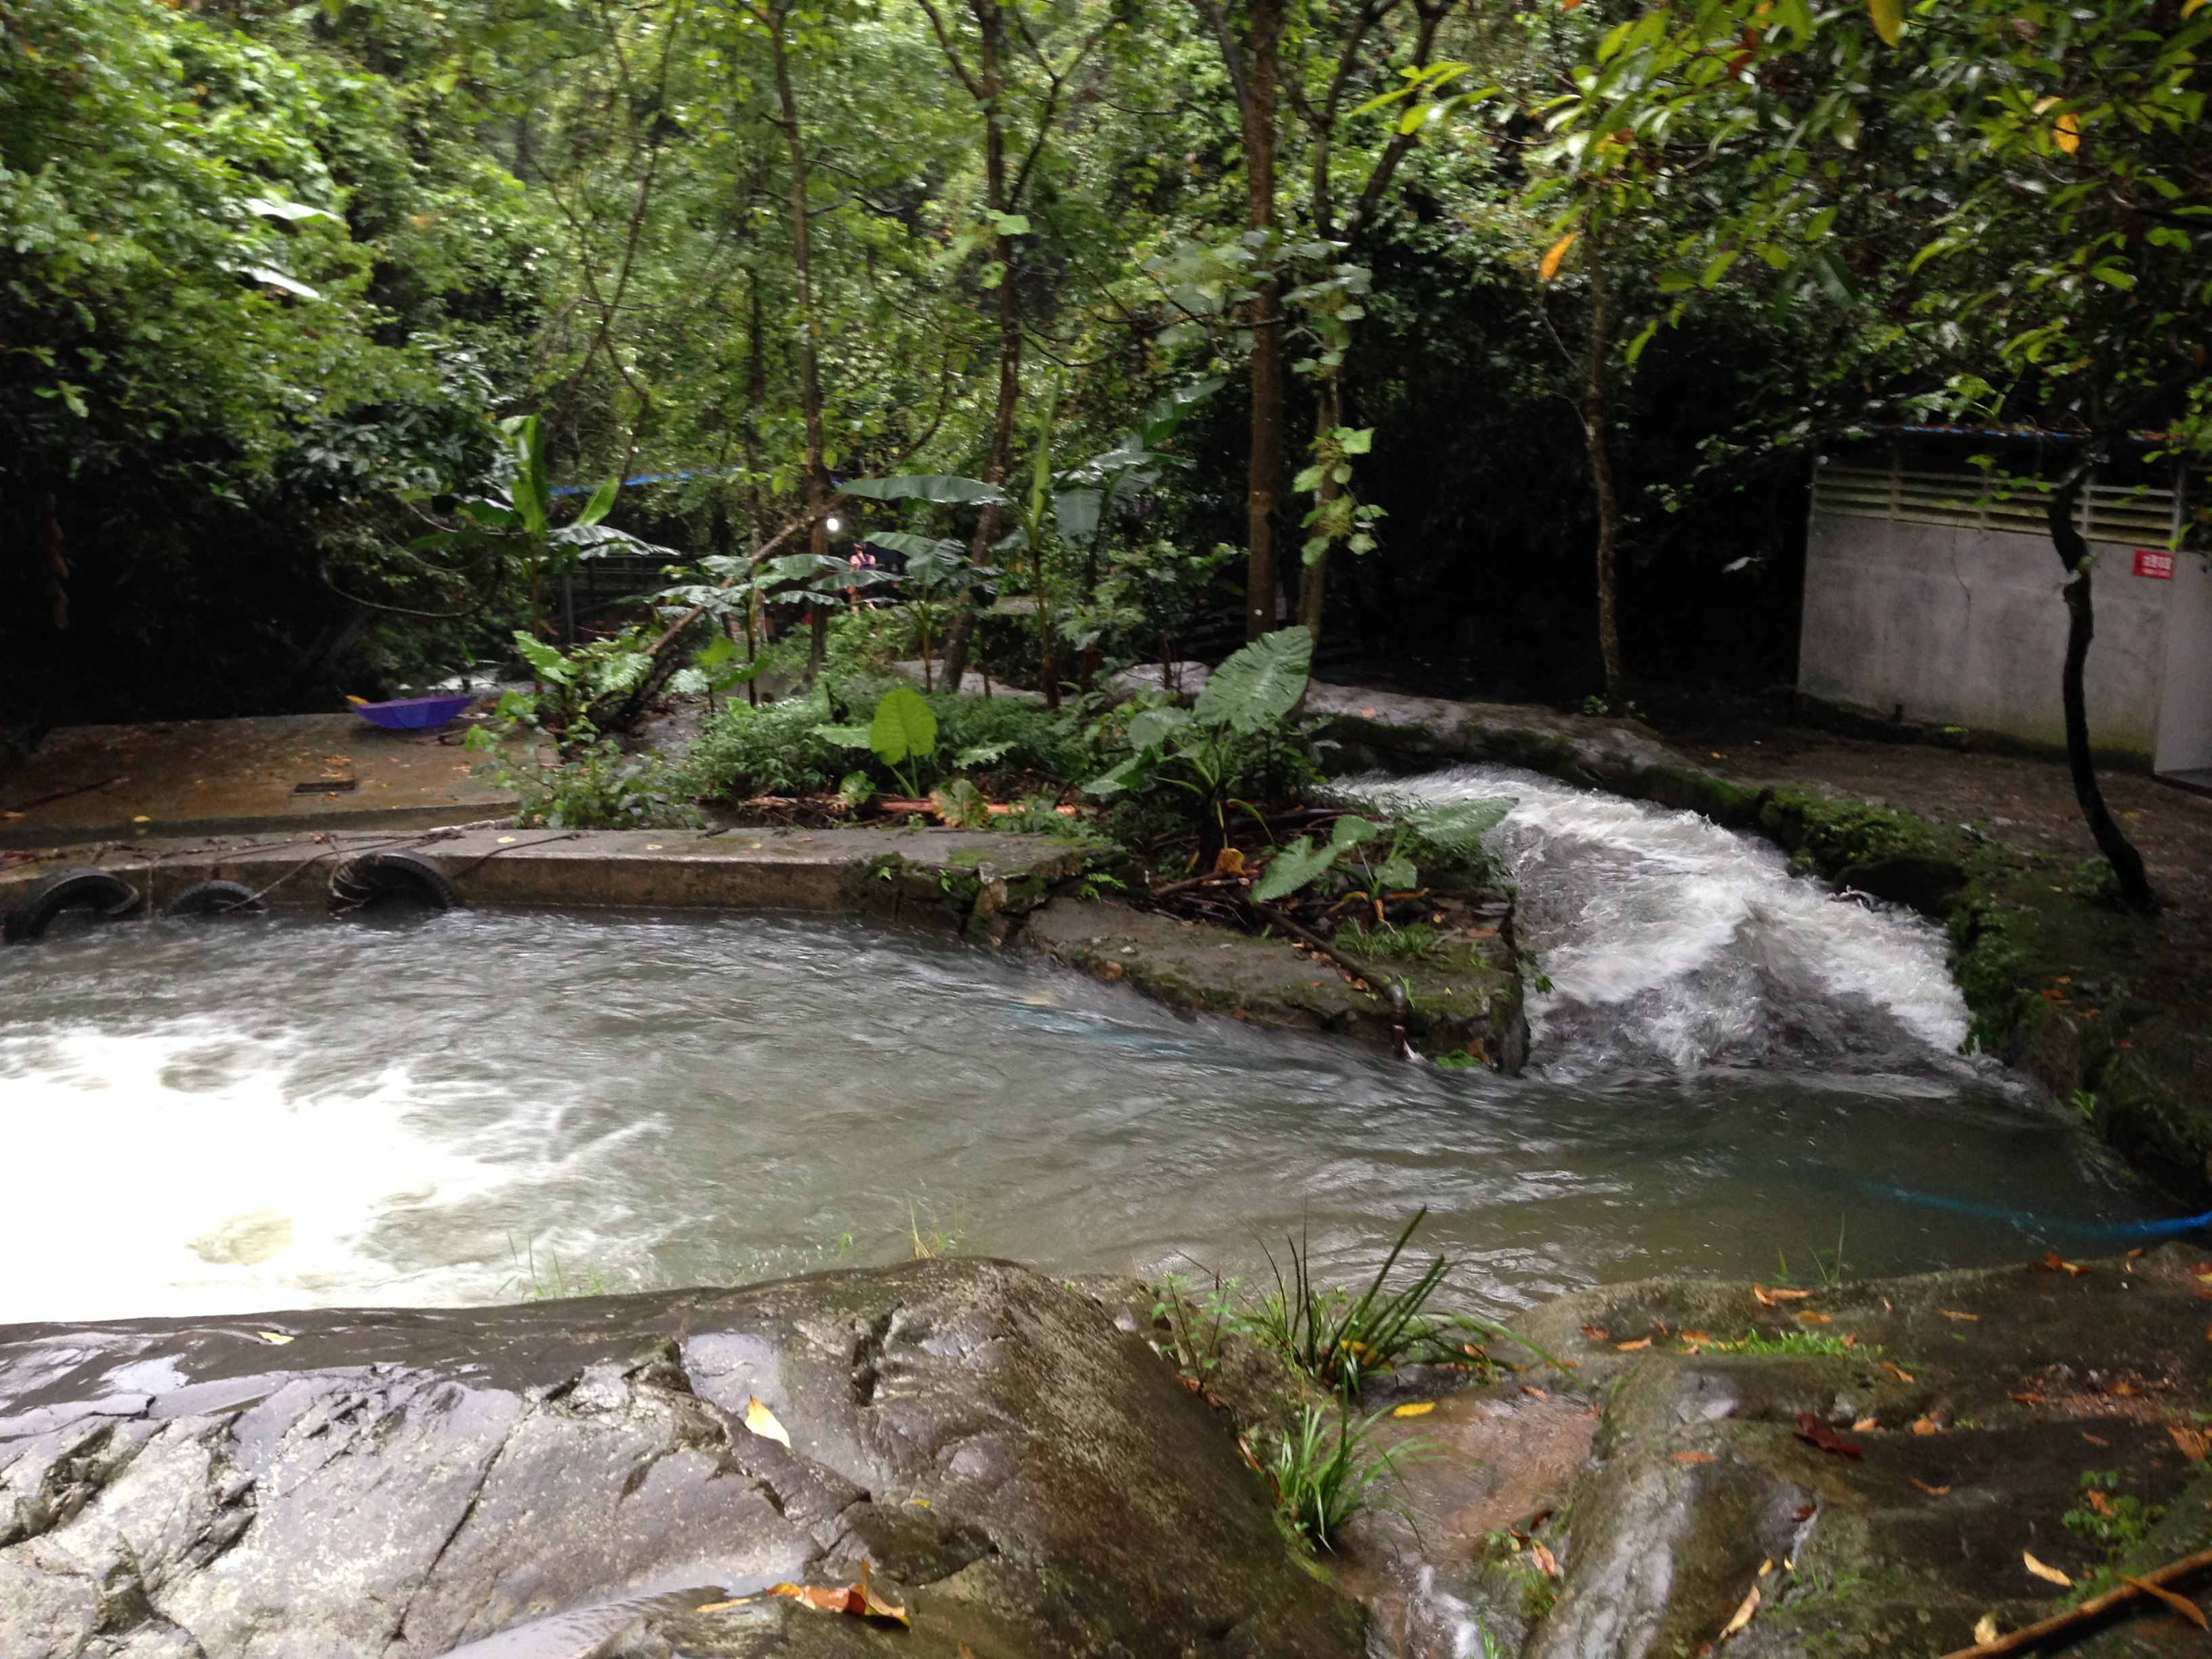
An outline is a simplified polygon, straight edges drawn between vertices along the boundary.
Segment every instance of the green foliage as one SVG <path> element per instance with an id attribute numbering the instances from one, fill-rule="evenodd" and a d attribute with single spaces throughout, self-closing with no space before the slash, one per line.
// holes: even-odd
<path id="1" fill-rule="evenodd" d="M 690 766 L 698 788 L 703 794 L 738 796 L 801 794 L 836 788 L 852 770 L 850 750 L 821 735 L 831 715 L 829 688 L 823 684 L 810 696 L 751 706 L 732 702 L 702 734 L 690 750 Z"/>
<path id="2" fill-rule="evenodd" d="M 611 738 L 599 738 L 552 754 L 525 738 L 508 743 L 486 768 L 502 786 L 516 791 L 519 805 L 514 822 L 520 827 L 560 829 L 665 829 L 700 827 L 705 820 L 690 797 L 689 775 L 654 754 L 629 754 Z"/>
<path id="3" fill-rule="evenodd" d="M 1288 1243 L 1289 1279 L 1270 1255 L 1277 1286 L 1254 1317 L 1257 1334 L 1302 1376 L 1356 1398 L 1363 1374 L 1389 1369 L 1409 1359 L 1437 1357 L 1450 1351 L 1443 1340 L 1447 1324 L 1425 1311 L 1449 1271 L 1447 1260 L 1439 1255 L 1409 1282 L 1395 1289 L 1386 1289 L 1390 1273 L 1427 1212 L 1425 1206 L 1408 1221 L 1370 1284 L 1359 1294 L 1317 1284 L 1312 1276 L 1310 1246 L 1297 1241 Z"/>
<path id="4" fill-rule="evenodd" d="M 1395 1474 L 1400 1463 L 1418 1451 L 1406 1443 L 1380 1451 L 1370 1447 L 1373 1428 L 1384 1413 L 1355 1420 L 1347 1403 L 1333 1414 L 1310 1404 L 1302 1407 L 1297 1423 L 1282 1435 L 1265 1470 L 1279 1516 L 1288 1529 L 1316 1548 L 1332 1550 L 1347 1522 L 1371 1504 L 1370 1490 L 1380 1481 Z"/>
<path id="5" fill-rule="evenodd" d="M 1244 647 L 1213 671 L 1191 710 L 1171 705 L 1144 707 L 1131 719 L 1123 734 L 1130 755 L 1084 787 L 1101 799 L 1171 789 L 1187 802 L 1199 830 L 1201 862 L 1225 840 L 1227 805 L 1241 782 L 1268 769 L 1275 744 L 1289 745 L 1285 722 L 1304 693 L 1312 649 L 1312 638 L 1303 627 L 1277 631 Z"/>
<path id="6" fill-rule="evenodd" d="M 1385 827 L 1363 817 L 1348 813 L 1333 821 L 1329 842 L 1318 847 L 1305 835 L 1274 854 L 1251 894 L 1256 902 L 1273 902 L 1336 873 L 1352 876 L 1351 890 L 1364 896 L 1378 913 L 1388 892 L 1416 888 L 1421 878 L 1413 856 L 1415 852 L 1464 871 L 1480 871 L 1486 860 L 1481 838 L 1517 804 L 1513 797 L 1407 809 L 1389 826 L 1388 847 L 1379 846 Z"/>

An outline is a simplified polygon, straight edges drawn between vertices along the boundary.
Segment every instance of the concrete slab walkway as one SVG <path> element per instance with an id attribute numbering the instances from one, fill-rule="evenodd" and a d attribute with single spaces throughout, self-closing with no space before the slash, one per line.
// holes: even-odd
<path id="1" fill-rule="evenodd" d="M 347 713 L 60 729 L 50 733 L 25 765 L 0 785 L 0 847 L 35 847 L 70 842 L 280 831 L 299 827 L 333 829 L 430 827 L 507 816 L 515 808 L 514 794 L 471 770 L 481 758 L 461 747 L 462 725 L 441 733 L 384 732 Z"/>

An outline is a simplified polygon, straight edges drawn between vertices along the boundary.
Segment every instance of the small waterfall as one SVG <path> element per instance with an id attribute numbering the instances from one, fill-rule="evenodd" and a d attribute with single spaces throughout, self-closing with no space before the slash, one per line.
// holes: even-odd
<path id="1" fill-rule="evenodd" d="M 1793 875 L 1778 848 L 1720 828 L 1699 816 L 1586 791 L 1505 768 L 1464 765 L 1410 779 L 1351 781 L 1347 787 L 1381 804 L 1517 796 L 1520 804 L 1490 839 L 1518 884 L 1517 936 L 1553 988 L 1529 998 L 1534 1066 L 1552 1076 L 1728 1066 L 1800 1066 L 1860 1073 L 1958 1066 L 1968 1014 L 1948 973 L 1942 930 L 1909 912 L 1837 895 L 1814 879 Z"/>

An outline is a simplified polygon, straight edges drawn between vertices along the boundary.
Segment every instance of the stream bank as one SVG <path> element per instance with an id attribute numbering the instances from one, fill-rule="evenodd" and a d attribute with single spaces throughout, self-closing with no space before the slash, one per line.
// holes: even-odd
<path id="1" fill-rule="evenodd" d="M 1487 761 L 1527 769 L 1572 784 L 1686 811 L 1775 842 L 1803 872 L 1917 911 L 1944 925 L 1952 940 L 1952 973 L 1974 1018 L 1969 1042 L 2034 1079 L 2171 1196 L 2197 1210 L 2212 1202 L 2212 988 L 2205 978 L 2204 921 L 2194 902 L 2147 921 L 2116 908 L 2084 857 L 2005 838 L 2004 822 L 1937 820 L 1815 781 L 1765 776 L 1740 753 L 1721 770 L 1689 757 L 1638 722 L 1567 714 L 1538 708 L 1449 702 L 1315 683 L 1305 711 L 1319 719 L 1323 758 L 1334 769 L 1403 773 L 1459 761 Z M 1966 810 L 1970 789 L 1943 792 L 1945 810 Z M 1855 782 L 1881 775 L 1880 761 L 1860 766 Z M 2188 872 L 2192 896 L 2203 873 Z M 1954 770 L 1969 758 L 1946 755 Z"/>
<path id="2" fill-rule="evenodd" d="M 1793 1291 L 1680 1278 L 1598 1288 L 1543 1305 L 1491 1346 L 1510 1369 L 1486 1382 L 1437 1366 L 1374 1380 L 1383 1438 L 1417 1443 L 1395 1510 L 1371 1508 L 1337 1554 L 1309 1560 L 1274 1523 L 1266 1487 L 1236 1443 L 1298 1386 L 1267 1357 L 1179 1379 L 1143 1288 L 1106 1279 L 1056 1283 L 1010 1262 L 953 1258 L 746 1286 L 459 1310 L 356 1310 L 0 1328 L 0 1650 L 18 1659 L 102 1655 L 558 1659 L 909 1653 L 933 1659 L 1218 1654 L 1251 1659 L 1439 1659 L 1487 1650 L 1544 1659 L 1651 1659 L 1702 1652 L 1741 1615 L 1729 1654 L 1938 1656 L 1966 1646 L 1984 1617 L 2009 1630 L 2051 1614 L 2077 1593 L 2025 1565 L 2028 1557 L 2086 1593 L 2203 1547 L 2212 1530 L 2203 1413 L 2211 1261 L 2174 1246 L 2135 1258 L 1948 1273 Z M 2082 1651 L 2106 1655 L 2201 1652 L 2201 1632 L 2142 1604 Z M 779 1585 L 816 1588 L 853 1611 L 806 1606 Z"/>

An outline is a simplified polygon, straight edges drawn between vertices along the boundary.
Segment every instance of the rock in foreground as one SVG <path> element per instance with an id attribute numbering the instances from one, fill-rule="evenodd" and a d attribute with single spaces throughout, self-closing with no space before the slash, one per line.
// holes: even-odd
<path id="1" fill-rule="evenodd" d="M 822 1275 L 762 1285 L 477 1310 L 332 1312 L 0 1330 L 0 1652 L 13 1659 L 95 1654 L 166 1659 L 403 1659 L 465 1650 L 480 1659 L 908 1653 L 921 1659 L 1104 1654 L 1347 1659 L 1361 1651 L 1358 1609 L 1300 1565 L 1218 1419 L 1097 1304 L 1011 1263 L 964 1260 Z M 780 1582 L 842 1586 L 862 1577 L 879 1599 L 908 1610 L 910 1630 L 761 1594 Z"/>

